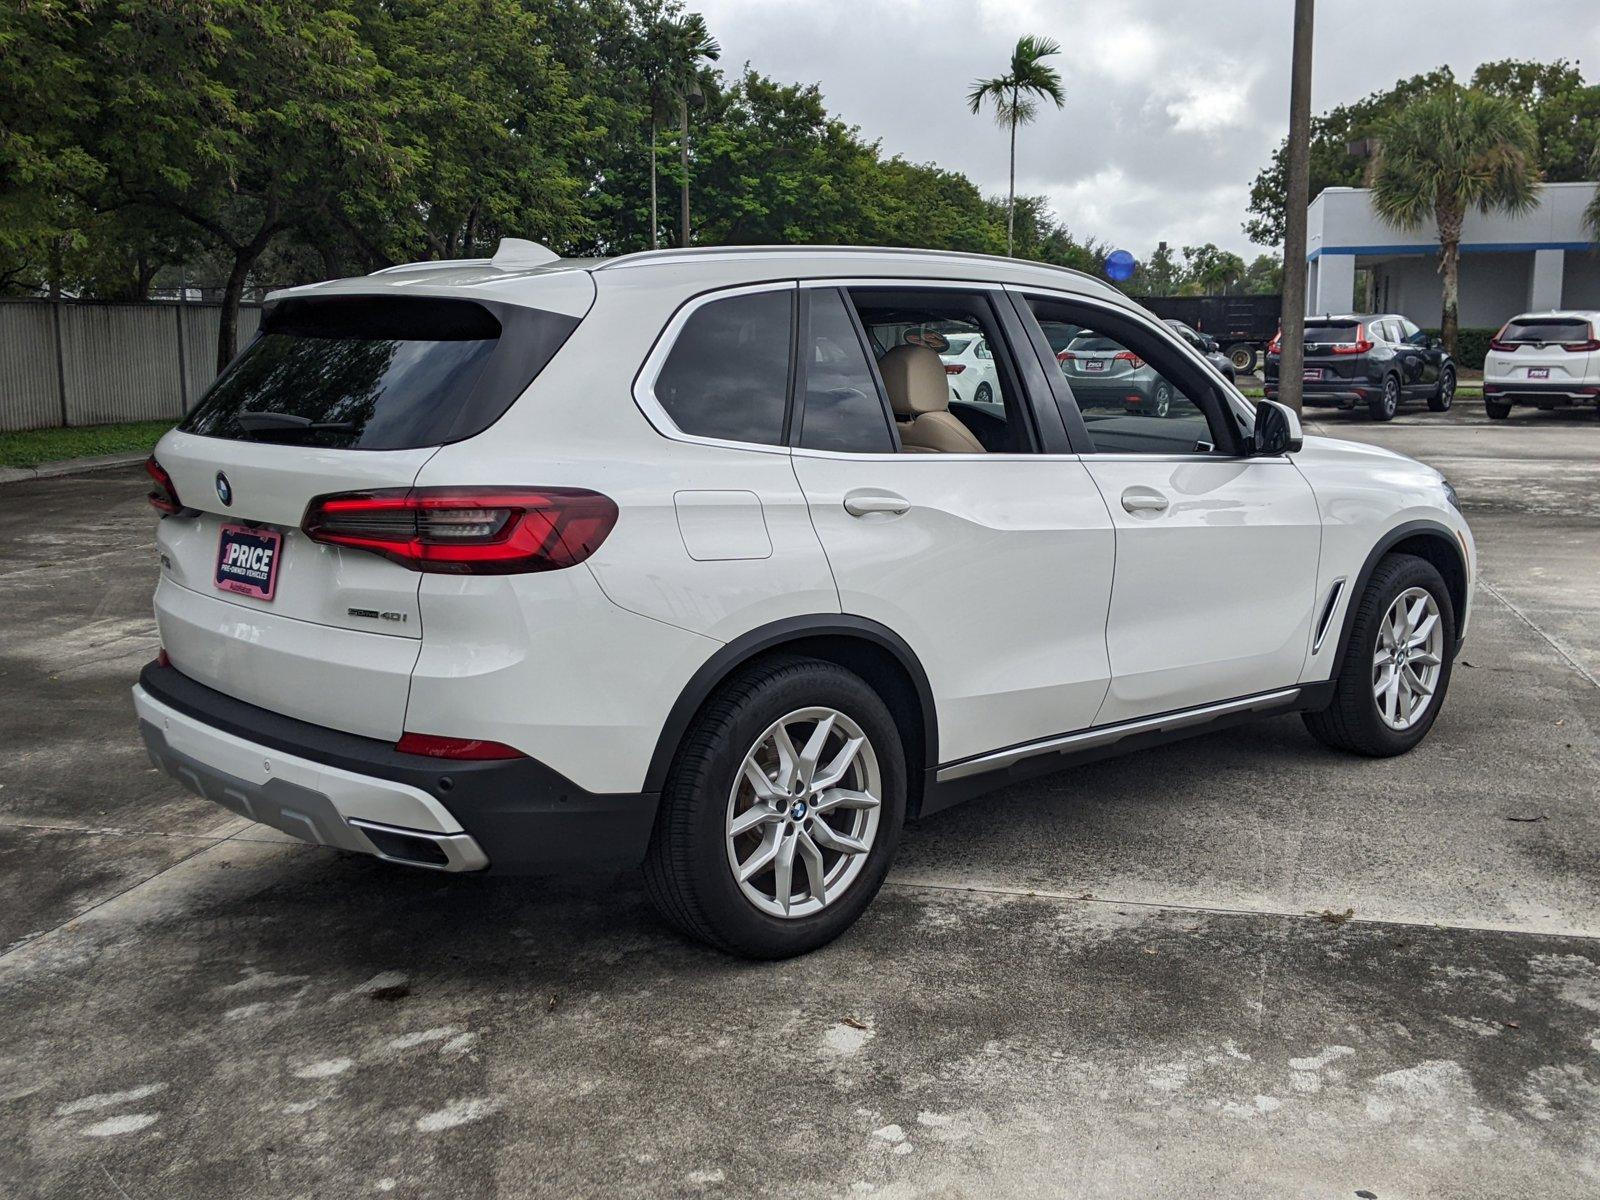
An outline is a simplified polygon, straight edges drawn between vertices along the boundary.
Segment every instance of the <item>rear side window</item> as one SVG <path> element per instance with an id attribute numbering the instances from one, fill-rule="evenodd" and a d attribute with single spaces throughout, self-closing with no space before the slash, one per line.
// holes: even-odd
<path id="1" fill-rule="evenodd" d="M 1519 319 L 1509 322 L 1498 340 L 1509 342 L 1528 343 L 1575 343 L 1587 341 L 1591 338 L 1591 327 L 1587 321 L 1571 319 Z"/>
<path id="2" fill-rule="evenodd" d="M 678 428 L 690 435 L 741 442 L 782 445 L 788 396 L 794 295 L 793 288 L 727 297 L 709 302 L 694 311 L 685 322 L 653 385 L 655 398 Z"/>
<path id="3" fill-rule="evenodd" d="M 258 336 L 243 350 L 180 426 L 185 432 L 212 437 L 310 445 L 324 448 L 385 450 L 425 447 L 472 437 L 496 421 L 535 378 L 578 324 L 578 318 L 517 306 L 421 297 L 359 296 L 285 300 L 266 310 Z"/>
<path id="4" fill-rule="evenodd" d="M 875 378 L 851 315 L 838 291 L 817 289 L 808 297 L 809 332 L 806 339 L 804 404 L 798 445 L 811 449 L 864 453 L 892 453 L 896 449 Z"/>

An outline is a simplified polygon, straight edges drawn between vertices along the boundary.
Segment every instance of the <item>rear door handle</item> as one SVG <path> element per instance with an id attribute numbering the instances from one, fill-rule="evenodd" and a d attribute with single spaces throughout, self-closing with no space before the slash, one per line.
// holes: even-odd
<path id="1" fill-rule="evenodd" d="M 843 503 L 844 507 L 849 514 L 858 518 L 881 514 L 886 515 L 901 515 L 910 510 L 911 503 L 903 497 L 889 492 L 854 492 L 845 496 Z"/>
<path id="2" fill-rule="evenodd" d="M 1125 490 L 1121 497 L 1121 505 L 1128 513 L 1145 512 L 1163 512 L 1170 506 L 1166 496 L 1150 488 L 1135 487 Z"/>

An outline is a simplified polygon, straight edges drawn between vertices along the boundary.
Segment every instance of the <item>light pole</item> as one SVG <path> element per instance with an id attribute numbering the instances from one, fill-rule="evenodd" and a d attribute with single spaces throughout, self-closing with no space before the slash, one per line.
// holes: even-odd
<path id="1" fill-rule="evenodd" d="M 1314 0 L 1296 0 L 1294 15 L 1289 134 L 1287 159 L 1286 218 L 1278 399 L 1298 412 L 1302 410 L 1302 386 L 1304 374 L 1304 324 L 1307 302 L 1306 222 L 1309 199 L 1309 136 Z"/>

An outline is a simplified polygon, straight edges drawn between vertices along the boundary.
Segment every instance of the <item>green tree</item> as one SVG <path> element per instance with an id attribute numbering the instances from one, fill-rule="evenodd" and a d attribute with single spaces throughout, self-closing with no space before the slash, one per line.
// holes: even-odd
<path id="1" fill-rule="evenodd" d="M 1311 197 L 1333 186 L 1361 186 L 1366 162 L 1350 153 L 1348 146 L 1372 135 L 1378 122 L 1386 115 L 1401 108 L 1413 100 L 1455 80 L 1448 66 L 1403 80 L 1387 91 L 1376 92 L 1353 104 L 1338 106 L 1312 118 L 1309 161 Z M 1270 246 L 1282 245 L 1285 230 L 1284 201 L 1287 191 L 1286 161 L 1287 139 L 1278 146 L 1268 166 L 1258 173 L 1252 185 L 1248 219 L 1242 228 L 1252 242 Z"/>
<path id="2" fill-rule="evenodd" d="M 1547 182 L 1566 182 L 1593 178 L 1589 159 L 1593 147 L 1600 138 L 1600 86 L 1586 84 L 1579 67 L 1563 59 L 1546 63 L 1506 60 L 1481 64 L 1470 81 L 1473 88 L 1514 101 L 1533 119 L 1538 135 L 1540 164 Z"/>
<path id="3" fill-rule="evenodd" d="M 1185 246 L 1183 250 L 1186 277 L 1201 293 L 1209 295 L 1224 294 L 1245 275 L 1246 267 L 1241 257 L 1233 252 L 1222 250 L 1213 243 L 1207 243 L 1201 246 Z"/>
<path id="4" fill-rule="evenodd" d="M 1283 284 L 1283 262 L 1281 257 L 1276 255 L 1261 254 L 1254 259 L 1246 270 L 1243 281 L 1244 291 L 1249 294 L 1260 295 L 1271 295 L 1281 293 Z"/>
<path id="5" fill-rule="evenodd" d="M 702 13 L 653 12 L 646 25 L 643 65 L 648 95 L 650 134 L 650 223 L 652 248 L 659 246 L 658 185 L 658 146 L 661 123 L 674 107 L 679 118 L 680 244 L 687 245 L 690 237 L 688 116 L 691 103 L 698 105 L 705 103 L 701 78 L 707 64 L 720 58 L 720 44 L 711 36 Z"/>
<path id="6" fill-rule="evenodd" d="M 1014 253 L 1016 138 L 1018 126 L 1035 120 L 1040 100 L 1052 100 L 1058 109 L 1064 106 L 1064 93 L 1060 73 L 1042 61 L 1060 53 L 1060 45 L 1052 39 L 1026 35 L 1018 39 L 1006 74 L 973 82 L 967 98 L 970 110 L 976 116 L 986 103 L 993 106 L 997 123 L 1009 131 L 1009 177 L 1007 207 L 1007 255 Z"/>
<path id="7" fill-rule="evenodd" d="M 1175 254 L 1166 243 L 1162 241 L 1148 259 L 1139 262 L 1129 286 L 1132 294 L 1143 296 L 1170 296 L 1179 294 L 1185 281 L 1185 273 Z"/>
<path id="8" fill-rule="evenodd" d="M 1498 209 L 1513 213 L 1525 212 L 1537 205 L 1537 136 L 1532 119 L 1514 103 L 1501 97 L 1451 84 L 1381 121 L 1377 128 L 1379 144 L 1368 176 L 1378 216 L 1400 229 L 1416 230 L 1432 219 L 1440 242 L 1440 269 L 1443 279 L 1442 337 L 1452 355 L 1457 349 L 1460 238 L 1465 214 L 1470 208 L 1485 213 Z"/>
<path id="9" fill-rule="evenodd" d="M 1600 186 L 1597 187 L 1586 208 L 1584 215 L 1585 223 L 1597 243 L 1600 243 Z M 1600 140 L 1597 141 L 1591 153 L 1590 164 L 1591 178 L 1600 178 Z"/>

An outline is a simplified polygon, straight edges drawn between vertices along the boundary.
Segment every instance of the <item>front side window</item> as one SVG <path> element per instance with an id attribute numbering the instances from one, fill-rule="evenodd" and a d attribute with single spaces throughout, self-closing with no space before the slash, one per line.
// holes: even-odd
<path id="1" fill-rule="evenodd" d="M 1176 372 L 1166 374 L 1152 358 L 1170 362 L 1177 357 L 1175 348 L 1129 322 L 1112 319 L 1102 324 L 1093 312 L 1042 299 L 1028 301 L 1049 344 L 1060 347 L 1056 356 L 1059 370 L 1070 388 L 1095 453 L 1193 454 L 1213 451 L 1218 441 L 1203 407 L 1176 380 Z"/>
<path id="2" fill-rule="evenodd" d="M 790 375 L 793 292 L 792 288 L 724 297 L 701 305 L 686 320 L 655 380 L 653 390 L 656 400 L 679 429 L 690 435 L 739 442 L 782 445 Z"/>
<path id="3" fill-rule="evenodd" d="M 875 378 L 850 312 L 838 291 L 818 289 L 808 294 L 808 326 L 803 343 L 804 395 L 798 444 L 809 449 L 866 453 L 891 453 L 895 447 Z"/>

